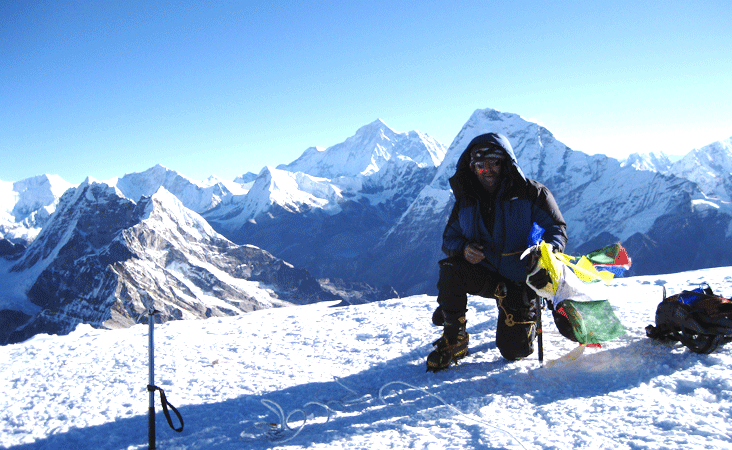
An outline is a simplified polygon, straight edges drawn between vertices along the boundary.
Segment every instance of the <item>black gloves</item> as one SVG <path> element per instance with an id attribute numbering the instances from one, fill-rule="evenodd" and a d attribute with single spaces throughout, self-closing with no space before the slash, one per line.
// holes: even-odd
<path id="1" fill-rule="evenodd" d="M 529 276 L 528 280 L 531 285 L 537 289 L 542 289 L 551 282 L 551 278 L 547 270 L 541 267 L 534 275 Z"/>
<path id="2" fill-rule="evenodd" d="M 545 292 L 538 292 L 545 288 L 548 284 L 552 283 L 551 277 L 547 269 L 538 267 L 538 264 L 541 256 L 540 245 L 534 245 L 526 250 L 520 258 L 525 261 L 527 270 L 527 283 L 538 295 L 549 295 Z M 560 249 L 556 249 L 550 244 L 545 244 L 551 252 L 556 253 Z"/>

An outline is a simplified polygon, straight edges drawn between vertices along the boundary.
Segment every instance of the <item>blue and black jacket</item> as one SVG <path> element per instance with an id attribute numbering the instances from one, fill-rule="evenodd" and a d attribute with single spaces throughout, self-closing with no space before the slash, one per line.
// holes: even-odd
<path id="1" fill-rule="evenodd" d="M 462 255 L 466 245 L 472 241 L 482 245 L 485 258 L 481 264 L 513 281 L 524 282 L 526 278 L 526 267 L 520 256 L 529 245 L 529 237 L 536 222 L 544 231 L 543 240 L 562 252 L 567 242 L 566 223 L 551 192 L 543 184 L 525 177 L 518 164 L 510 143 L 503 135 L 488 132 L 472 140 L 458 161 L 455 174 L 449 180 L 456 200 L 443 235 L 443 252 L 449 257 Z M 498 146 L 505 151 L 507 158 L 503 163 L 501 184 L 494 199 L 484 189 L 470 167 L 470 151 L 477 145 Z"/>

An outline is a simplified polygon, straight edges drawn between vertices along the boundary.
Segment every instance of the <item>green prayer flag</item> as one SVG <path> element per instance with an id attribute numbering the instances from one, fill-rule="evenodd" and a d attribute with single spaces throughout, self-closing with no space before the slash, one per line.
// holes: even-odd
<path id="1" fill-rule="evenodd" d="M 626 330 L 615 314 L 608 300 L 592 301 L 579 301 L 565 300 L 560 303 L 560 308 L 568 318 L 578 342 L 582 344 L 599 343 L 614 339 L 625 334 Z"/>

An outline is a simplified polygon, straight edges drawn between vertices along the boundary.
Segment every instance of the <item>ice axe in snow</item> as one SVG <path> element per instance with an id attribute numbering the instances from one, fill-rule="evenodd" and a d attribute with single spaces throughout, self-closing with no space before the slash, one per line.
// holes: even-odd
<path id="1" fill-rule="evenodd" d="M 162 405 L 164 413 L 170 427 L 177 432 L 182 432 L 184 426 L 182 416 L 174 406 L 168 402 L 164 392 L 162 389 L 154 385 L 154 315 L 158 312 L 151 305 L 148 309 L 148 314 L 149 334 L 148 338 L 149 346 L 148 345 L 149 378 L 147 388 L 149 395 L 148 422 L 148 426 L 149 450 L 156 449 L 155 434 L 155 391 L 159 391 Z M 169 408 L 175 413 L 180 423 L 180 427 L 174 427 L 170 414 Z"/>

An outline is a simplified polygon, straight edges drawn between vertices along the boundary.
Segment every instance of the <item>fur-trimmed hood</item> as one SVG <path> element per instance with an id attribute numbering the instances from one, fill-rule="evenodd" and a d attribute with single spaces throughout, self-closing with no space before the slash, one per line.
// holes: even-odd
<path id="1" fill-rule="evenodd" d="M 503 150 L 507 157 L 503 167 L 503 178 L 501 182 L 504 188 L 508 189 L 510 187 L 520 188 L 526 185 L 527 180 L 518 164 L 515 154 L 511 145 L 506 137 L 497 133 L 487 133 L 478 136 L 472 139 L 460 157 L 457 164 L 455 174 L 449 179 L 450 185 L 456 198 L 459 198 L 466 195 L 473 195 L 481 189 L 482 189 L 476 176 L 470 168 L 470 153 L 473 148 L 479 146 L 486 146 L 497 147 Z"/>

